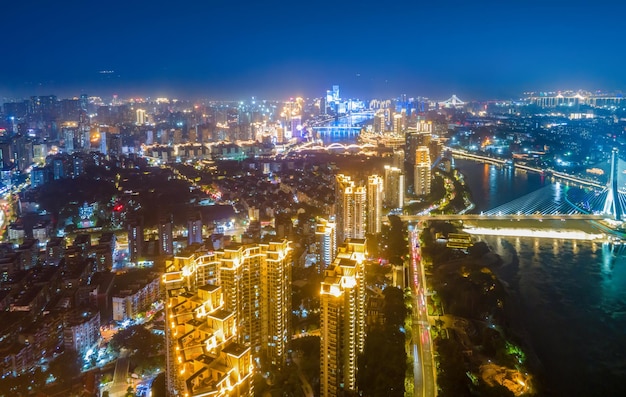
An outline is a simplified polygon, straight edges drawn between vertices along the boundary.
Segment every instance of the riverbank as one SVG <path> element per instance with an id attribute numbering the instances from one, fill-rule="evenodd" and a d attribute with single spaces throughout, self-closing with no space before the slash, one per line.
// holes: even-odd
<path id="1" fill-rule="evenodd" d="M 607 234 L 600 232 L 590 221 L 582 220 L 573 220 L 565 219 L 561 220 L 517 219 L 511 219 L 507 220 L 499 219 L 486 219 L 484 220 L 467 220 L 463 222 L 463 231 L 470 234 L 477 235 L 490 235 L 503 236 L 547 238 L 577 240 L 607 241 L 608 237 Z"/>
<path id="2" fill-rule="evenodd" d="M 505 286 L 498 278 L 494 270 L 500 266 L 501 259 L 490 251 L 485 244 L 476 244 L 465 250 L 449 248 L 442 241 L 448 234 L 457 232 L 455 226 L 446 222 L 433 222 L 423 230 L 421 237 L 425 262 L 428 263 L 430 289 L 435 292 L 429 298 L 429 315 L 434 317 L 433 332 L 440 359 L 440 371 L 438 383 L 442 391 L 441 396 L 458 394 L 462 390 L 480 394 L 497 392 L 504 396 L 509 395 L 519 396 L 536 394 L 537 388 L 530 366 L 529 359 L 535 360 L 535 355 L 527 346 L 525 338 L 513 332 L 510 326 L 514 321 L 514 311 L 508 307 L 514 306 Z"/>

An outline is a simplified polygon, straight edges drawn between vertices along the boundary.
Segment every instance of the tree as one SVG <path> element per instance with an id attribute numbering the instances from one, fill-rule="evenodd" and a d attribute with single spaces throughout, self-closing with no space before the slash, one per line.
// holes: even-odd
<path id="1" fill-rule="evenodd" d="M 408 254 L 408 242 L 406 238 L 406 226 L 398 216 L 394 215 L 389 216 L 390 225 L 388 239 L 388 253 L 387 253 L 390 263 L 399 265 L 403 264 L 404 259 Z"/>
<path id="2" fill-rule="evenodd" d="M 387 287 L 383 292 L 385 299 L 384 306 L 385 326 L 381 328 L 370 331 L 366 337 L 364 353 L 359 357 L 358 365 L 357 380 L 359 391 L 365 396 L 396 396 L 400 397 L 404 395 L 404 380 L 407 367 L 405 345 L 406 336 L 401 330 L 408 311 L 404 304 L 404 296 L 403 291 L 395 287 Z"/>
<path id="3" fill-rule="evenodd" d="M 470 396 L 471 393 L 468 387 L 465 364 L 463 360 L 462 348 L 459 343 L 452 339 L 439 339 L 437 342 L 437 351 L 440 357 L 439 364 L 439 369 L 437 377 L 437 384 L 440 391 L 438 395 L 444 397 Z"/>
<path id="4" fill-rule="evenodd" d="M 60 356 L 50 363 L 49 372 L 62 384 L 70 383 L 74 378 L 80 375 L 81 370 L 78 353 L 72 349 L 66 349 Z"/>
<path id="5" fill-rule="evenodd" d="M 161 350 L 163 343 L 163 338 L 154 334 L 142 325 L 134 325 L 118 332 L 118 333 L 114 335 L 110 342 L 110 345 L 113 350 L 118 350 L 122 348 L 126 348 L 132 351 L 135 351 L 138 356 L 151 356 L 157 353 Z"/>
<path id="6" fill-rule="evenodd" d="M 397 329 L 403 325 L 407 314 L 407 310 L 404 301 L 404 295 L 401 289 L 394 287 L 388 287 L 384 289 L 383 294 L 385 298 L 384 305 L 385 324 L 387 325 L 387 329 L 392 328 Z"/>

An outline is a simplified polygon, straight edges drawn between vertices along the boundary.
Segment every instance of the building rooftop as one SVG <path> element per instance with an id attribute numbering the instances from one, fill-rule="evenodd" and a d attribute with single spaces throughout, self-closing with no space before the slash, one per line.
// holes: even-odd
<path id="1" fill-rule="evenodd" d="M 237 343 L 232 343 L 223 349 L 224 353 L 238 357 L 242 356 L 244 354 L 248 351 L 249 351 L 249 347 L 244 346 Z"/>
<path id="2" fill-rule="evenodd" d="M 233 312 L 227 310 L 221 309 L 219 309 L 214 311 L 209 314 L 210 317 L 222 320 L 228 319 L 227 318 L 234 315 Z"/>
<path id="3" fill-rule="evenodd" d="M 208 284 L 198 287 L 198 289 L 210 292 L 214 291 L 220 288 L 219 286 L 210 284 Z"/>

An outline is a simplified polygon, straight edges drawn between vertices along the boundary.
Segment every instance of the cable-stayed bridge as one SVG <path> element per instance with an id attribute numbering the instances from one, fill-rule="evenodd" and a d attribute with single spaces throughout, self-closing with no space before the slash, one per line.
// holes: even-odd
<path id="1" fill-rule="evenodd" d="M 606 218 L 622 222 L 626 217 L 626 190 L 618 184 L 620 164 L 617 149 L 613 149 L 611 160 L 611 167 L 608 184 L 603 185 L 598 182 L 585 179 L 554 171 L 549 171 L 551 176 L 568 183 L 558 183 L 549 185 L 505 204 L 483 212 L 483 215 L 492 216 L 504 216 L 508 215 L 519 216 L 537 215 L 570 216 L 576 215 L 580 217 L 586 215 L 593 219 Z M 457 157 L 463 157 L 482 161 L 488 159 L 490 163 L 505 165 L 505 160 L 495 159 L 456 150 L 451 150 L 452 154 Z M 535 172 L 544 172 L 543 170 L 522 165 L 514 164 L 516 168 L 524 169 Z M 569 183 L 587 187 L 586 189 L 570 186 Z"/>

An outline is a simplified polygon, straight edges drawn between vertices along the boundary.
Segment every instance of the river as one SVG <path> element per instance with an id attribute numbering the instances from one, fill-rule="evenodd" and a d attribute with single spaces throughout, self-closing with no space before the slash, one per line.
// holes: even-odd
<path id="1" fill-rule="evenodd" d="M 478 236 L 503 258 L 504 264 L 495 272 L 507 285 L 512 296 L 519 306 L 515 326 L 519 334 L 524 335 L 532 347 L 540 365 L 536 369 L 543 396 L 626 396 L 626 248 L 584 241 L 488 236 Z M 488 210 L 511 201 L 551 183 L 540 175 L 465 160 L 455 159 L 456 167 L 464 174 L 476 204 L 476 212 Z"/>

